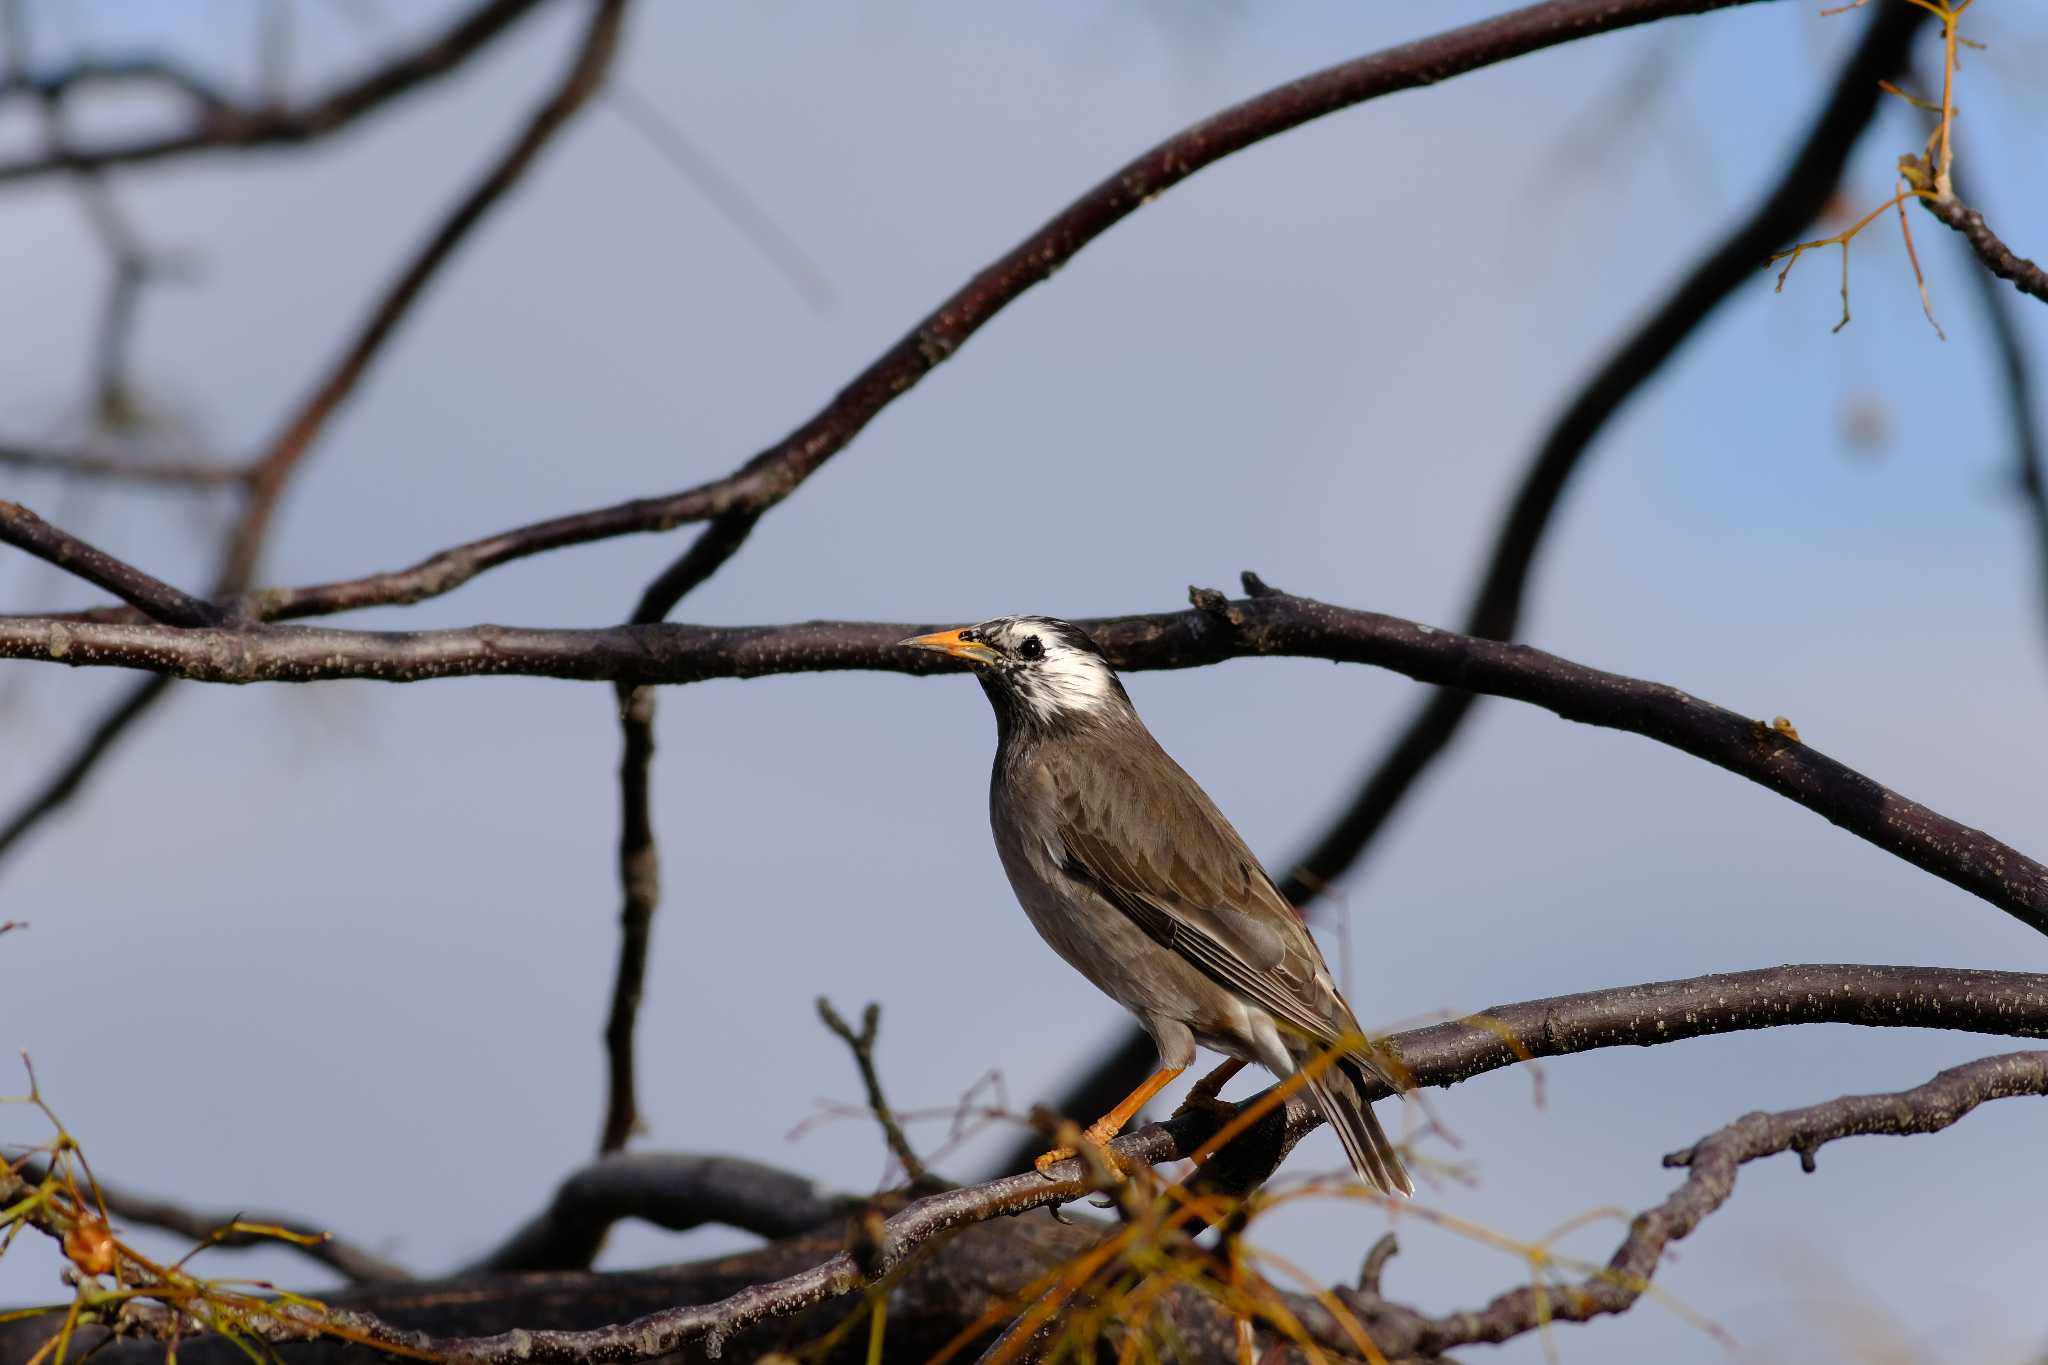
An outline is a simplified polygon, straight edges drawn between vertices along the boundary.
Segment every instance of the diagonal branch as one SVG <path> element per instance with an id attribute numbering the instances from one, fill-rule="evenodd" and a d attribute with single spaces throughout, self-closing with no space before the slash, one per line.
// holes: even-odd
<path id="1" fill-rule="evenodd" d="M 1531 462 L 1510 504 L 1463 628 L 1469 635 L 1511 639 L 1519 626 L 1533 566 L 1565 488 L 1607 423 L 1667 363 L 1721 303 L 1755 278 L 1757 264 L 1821 213 L 1881 97 L 1879 82 L 1905 68 L 1911 39 L 1928 16 L 1913 4 L 1880 5 L 1800 145 L 1756 208 L 1705 255 L 1647 319 L 1615 347 L 1554 423 Z M 1434 694 L 1413 717 L 1370 773 L 1344 812 L 1288 872 L 1281 889 L 1299 906 L 1350 869 L 1415 783 L 1459 732 L 1475 698 L 1469 691 L 1447 690 Z"/>
<path id="2" fill-rule="evenodd" d="M 2017 255 L 1991 230 L 1981 212 L 1966 205 L 1951 195 L 1922 200 L 1924 207 L 1939 220 L 1964 236 L 1981 262 L 1994 276 L 2010 282 L 2017 290 L 2048 303 L 2048 270 L 2028 259 Z"/>
<path id="3" fill-rule="evenodd" d="M 1163 192 L 1228 155 L 1328 114 L 1577 39 L 1668 18 L 1752 3 L 1760 0 L 1547 0 L 1518 10 L 1343 63 L 1277 87 L 1182 130 L 1104 179 L 956 291 L 844 387 L 816 414 L 727 476 L 672 494 L 634 500 L 517 527 L 438 552 L 410 568 L 312 586 L 269 590 L 244 607 L 264 619 L 293 619 L 376 606 L 412 603 L 452 591 L 479 573 L 532 555 L 624 535 L 660 532 L 734 513 L 763 511 L 780 501 L 853 439 L 878 413 L 946 359 L 1006 306 L 1062 266 L 1085 246 Z"/>
<path id="4" fill-rule="evenodd" d="M 1421 681 L 1540 705 L 1566 719 L 1643 735 L 1749 779 L 1821 815 L 1847 831 L 1997 906 L 2038 931 L 2048 933 L 2048 868 L 1992 836 L 1962 824 L 1895 792 L 1774 727 L 1662 684 L 1597 670 L 1529 647 L 1488 640 L 1268 590 L 1234 602 L 1201 590 L 1192 611 L 1084 622 L 1115 665 L 1130 670 L 1195 667 L 1245 655 L 1310 657 L 1385 667 Z M 397 682 L 470 675 L 520 675 L 636 683 L 684 683 L 785 673 L 861 669 L 921 675 L 960 670 L 954 661 L 899 648 L 896 641 L 930 627 L 911 623 L 816 622 L 784 626 L 625 625 L 601 629 L 522 629 L 493 626 L 411 632 L 372 632 L 255 624 L 195 629 L 0 617 L 0 656 L 149 670 L 217 683 L 298 682 L 351 678 Z"/>
<path id="5" fill-rule="evenodd" d="M 1720 304 L 1755 277 L 1756 265 L 1820 214 L 1855 145 L 1877 110 L 1880 80 L 1905 68 L 1911 38 L 1928 16 L 1911 3 L 1880 5 L 1797 149 L 1757 206 L 1707 253 L 1644 321 L 1615 347 L 1560 414 L 1534 454 L 1498 531 L 1480 588 L 1467 611 L 1464 629 L 1472 635 L 1508 640 L 1518 631 L 1533 567 L 1565 488 L 1613 416 L 1660 371 Z M 1284 870 L 1279 887 L 1296 907 L 1306 907 L 1353 868 L 1426 772 L 1450 748 L 1476 701 L 1472 692 L 1446 687 L 1425 700 L 1367 773 L 1343 809 Z M 1154 1049 L 1144 1031 L 1133 1028 L 1061 1096 L 1056 1108 L 1071 1115 L 1104 1112 L 1148 1070 Z"/>
<path id="6" fill-rule="evenodd" d="M 1804 1023 L 1859 1023 L 1882 1027 L 1933 1027 L 2025 1037 L 2048 1037 L 2048 975 L 1889 967 L 1797 966 L 1672 981 L 1497 1007 L 1466 1019 L 1391 1037 L 1417 1085 L 1446 1086 L 1523 1060 L 1614 1046 L 1655 1046 L 1683 1038 Z M 920 1198 L 886 1220 L 860 1260 L 847 1250 L 787 1278 L 747 1287 L 716 1302 L 665 1309 L 622 1323 L 585 1331 L 518 1330 L 490 1337 L 440 1338 L 401 1329 L 369 1314 L 338 1311 L 327 1321 L 370 1340 L 452 1361 L 505 1365 L 514 1362 L 642 1361 L 658 1358 L 692 1343 L 712 1357 L 750 1327 L 857 1291 L 888 1275 L 937 1238 L 994 1218 L 1070 1203 L 1092 1192 L 1079 1158 L 1053 1168 L 1051 1180 L 1032 1172 Z M 1217 1114 L 1195 1108 L 1115 1141 L 1112 1149 L 1127 1163 L 1186 1159 L 1217 1131 Z M 1847 1101 L 1834 1118 L 1800 1121 L 1796 1114 L 1771 1133 L 1793 1139 L 1819 1138 L 1830 1121 L 1845 1132 L 1882 1130 L 1862 1101 Z M 311 1312 L 285 1304 L 273 1322 L 250 1325 L 272 1339 L 295 1340 L 317 1331 Z M 2022 1063 L 2011 1062 L 2012 1074 L 1986 1082 L 1972 1072 L 1962 1084 L 1991 1086 L 1977 1095 L 2036 1093 Z M 126 1312 L 125 1324 L 133 1333 L 168 1334 L 176 1324 L 162 1311 L 141 1304 Z M 1291 1143 L 1322 1121 L 1298 1095 L 1286 1103 L 1283 1141 Z M 1692 1160 L 1712 1180 L 1726 1150 L 1700 1145 Z M 1957 1105 L 1969 1094 L 1928 1092 L 1927 1098 Z"/>
<path id="7" fill-rule="evenodd" d="M 0 501 L 0 542 L 8 543 L 89 583 L 111 592 L 157 621 L 172 626 L 201 626 L 217 624 L 226 619 L 223 610 L 209 601 L 192 596 L 100 550 L 77 537 L 53 526 L 19 503 Z"/>

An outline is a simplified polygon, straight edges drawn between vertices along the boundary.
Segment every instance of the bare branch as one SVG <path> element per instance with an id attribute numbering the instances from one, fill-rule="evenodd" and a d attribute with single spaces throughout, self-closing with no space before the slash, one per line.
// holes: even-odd
<path id="1" fill-rule="evenodd" d="M 809 1179 L 742 1158 L 671 1153 L 610 1154 L 564 1179 L 550 1206 L 463 1274 L 584 1268 L 591 1264 L 613 1224 L 637 1218 L 673 1232 L 710 1224 L 729 1226 L 767 1238 L 789 1237 L 846 1216 L 857 1201 L 821 1190 Z"/>
<path id="2" fill-rule="evenodd" d="M 600 87 L 615 53 L 624 12 L 624 0 L 592 0 L 592 19 L 566 73 L 550 97 L 535 110 L 515 139 L 444 219 L 385 292 L 340 357 L 288 420 L 250 471 L 249 504 L 222 571 L 223 593 L 239 591 L 249 581 L 272 513 L 285 481 L 333 414 L 352 393 L 365 372 L 435 276 L 488 213 L 516 185 L 547 144 Z"/>
<path id="3" fill-rule="evenodd" d="M 1169 188 L 1236 151 L 1333 112 L 1573 40 L 1665 18 L 1751 3 L 1757 0 L 1546 0 L 1519 10 L 1344 63 L 1282 85 L 1191 126 L 1138 157 L 1095 186 L 939 305 L 848 384 L 818 413 L 728 476 L 669 495 L 635 500 L 522 526 L 445 550 L 407 569 L 307 587 L 269 590 L 245 608 L 265 620 L 294 619 L 374 606 L 412 603 L 451 591 L 481 572 L 534 554 L 629 534 L 655 533 L 737 512 L 759 513 L 779 502 L 854 438 L 879 412 L 939 365 L 1009 303 L 1050 275 L 1101 234 Z"/>
<path id="4" fill-rule="evenodd" d="M 1371 612 L 1346 609 L 1270 590 L 1264 596 L 1235 601 L 1200 592 L 1195 611 L 1085 622 L 1116 666 L 1131 670 L 1193 667 L 1241 656 L 1292 656 L 1371 664 L 1423 681 L 1537 704 L 1569 720 L 1641 734 L 1738 774 L 1808 808 L 1836 825 L 2048 932 L 2048 868 L 1993 837 L 1916 803 L 1772 727 L 1665 685 L 1596 670 L 1529 647 L 1479 639 Z M 818 622 L 785 626 L 720 627 L 649 624 L 587 630 L 481 627 L 413 632 L 371 632 L 256 624 L 185 630 L 161 626 L 0 617 L 0 657 L 146 669 L 215 683 L 299 682 L 353 677 L 394 682 L 467 675 L 525 675 L 637 683 L 690 683 L 713 678 L 861 669 L 924 675 L 959 670 L 954 661 L 898 648 L 896 642 L 928 625 Z"/>
<path id="5" fill-rule="evenodd" d="M 1797 1151 L 1810 1172 L 1814 1150 L 1842 1137 L 1869 1134 L 1910 1135 L 1942 1131 L 1984 1102 L 2000 1098 L 2048 1094 L 2048 1051 L 1993 1056 L 1946 1070 L 1921 1086 L 1900 1093 L 1847 1097 L 1783 1113 L 1753 1113 L 1664 1159 L 1667 1166 L 1689 1167 L 1687 1179 L 1662 1204 L 1631 1219 L 1627 1236 L 1601 1272 L 1564 1288 L 1522 1286 L 1501 1295 L 1482 1308 L 1432 1317 L 1390 1302 L 1371 1292 L 1340 1287 L 1335 1291 L 1357 1315 L 1376 1347 L 1389 1356 L 1434 1356 L 1466 1344 L 1503 1342 L 1556 1321 L 1581 1321 L 1626 1311 L 1647 1290 L 1668 1246 L 1691 1233 L 1732 1195 L 1739 1165 L 1785 1151 Z M 1344 1347 L 1350 1336 L 1326 1311 L 1304 1310 L 1317 1335 L 1332 1346 Z"/>
<path id="6" fill-rule="evenodd" d="M 209 601 L 191 596 L 55 527 L 18 503 L 0 501 L 0 539 L 124 600 L 158 621 L 173 626 L 200 626 L 217 624 L 226 618 L 222 610 Z"/>
<path id="7" fill-rule="evenodd" d="M 18 77 L 18 90 L 59 94 L 85 81 L 148 81 L 177 88 L 193 98 L 198 118 L 184 131 L 94 147 L 68 147 L 0 163 L 0 184 L 61 172 L 75 172 L 157 161 L 193 152 L 298 145 L 335 133 L 392 101 L 458 68 L 540 4 L 540 0 L 489 0 L 478 5 L 437 37 L 381 68 L 296 108 L 233 106 L 186 72 L 154 59 L 95 63 L 47 75 Z"/>
<path id="8" fill-rule="evenodd" d="M 1466 633 L 1505 641 L 1518 630 L 1534 563 L 1563 492 L 1611 418 L 1660 370 L 1719 305 L 1755 278 L 1757 264 L 1822 212 L 1854 147 L 1875 113 L 1881 94 L 1878 82 L 1905 69 L 1911 40 L 1928 16 L 1914 4 L 1880 5 L 1807 133 L 1776 181 L 1749 215 L 1711 248 L 1645 321 L 1618 344 L 1555 421 L 1528 467 L 1497 535 L 1484 577 L 1464 620 Z M 1430 696 L 1379 760 L 1340 817 L 1289 870 L 1280 888 L 1297 906 L 1308 903 L 1352 866 L 1416 782 L 1457 735 L 1475 699 L 1470 691 L 1447 689 Z"/>
<path id="9" fill-rule="evenodd" d="M 2048 1036 L 2048 975 L 1897 967 L 1799 966 L 1695 978 L 1496 1007 L 1470 1019 L 1399 1034 L 1389 1039 L 1419 1086 L 1449 1085 L 1523 1060 L 1613 1046 L 1651 1046 L 1714 1033 L 1822 1022 L 1958 1029 L 2030 1037 Z M 751 1285 L 716 1302 L 671 1308 L 589 1331 L 521 1330 L 486 1337 L 438 1338 L 397 1328 L 369 1314 L 338 1311 L 330 1321 L 366 1338 L 460 1362 L 627 1362 L 654 1359 L 695 1342 L 709 1356 L 750 1327 L 853 1292 L 901 1266 L 931 1241 L 975 1223 L 1081 1199 L 1093 1188 L 1078 1157 L 1053 1168 L 1051 1180 L 1032 1172 L 920 1198 L 886 1220 L 862 1260 L 845 1251 L 779 1281 Z M 1186 1159 L 1217 1131 L 1217 1116 L 1204 1106 L 1118 1139 L 1112 1148 L 1126 1164 Z M 1976 1068 L 2009 1068 L 1988 1079 L 1966 1068 L 1962 1087 L 1976 1095 L 2040 1093 L 2048 1074 L 2039 1064 L 1994 1058 Z M 1975 1102 L 1944 1075 L 1923 1098 L 1929 1131 L 1948 1105 Z M 1285 1104 L 1284 1137 L 1290 1144 L 1322 1121 L 1312 1106 L 1295 1096 Z M 276 1323 L 257 1325 L 275 1338 L 296 1339 L 313 1331 L 310 1314 L 282 1306 Z M 141 1305 L 126 1315 L 130 1331 L 169 1332 L 173 1324 L 165 1314 Z M 1856 1105 L 1852 1100 L 1837 1122 L 1842 1132 L 1887 1131 Z M 1703 1181 L 1718 1178 L 1720 1155 L 1701 1147 L 1693 1159 Z M 1771 1130 L 1786 1142 L 1822 1131 L 1795 1122 Z"/>

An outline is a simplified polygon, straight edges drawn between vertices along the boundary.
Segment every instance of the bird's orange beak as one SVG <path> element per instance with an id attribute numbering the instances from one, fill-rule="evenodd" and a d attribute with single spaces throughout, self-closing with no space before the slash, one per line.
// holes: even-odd
<path id="1" fill-rule="evenodd" d="M 994 662 L 999 656 L 982 641 L 963 639 L 967 627 L 909 638 L 899 642 L 900 646 L 931 650 L 964 660 L 972 664 L 986 664 Z"/>

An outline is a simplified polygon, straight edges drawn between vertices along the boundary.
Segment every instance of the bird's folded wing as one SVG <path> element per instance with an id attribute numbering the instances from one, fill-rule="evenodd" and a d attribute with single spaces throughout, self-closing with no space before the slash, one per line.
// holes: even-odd
<path id="1" fill-rule="evenodd" d="M 1068 873 L 1086 882 L 1156 940 L 1307 1039 L 1329 1045 L 1355 1026 L 1329 978 L 1319 953 L 1291 905 L 1281 896 L 1235 830 L 1169 757 L 1155 750 L 1162 772 L 1104 771 L 1100 765 L 1077 765 L 1053 776 L 1060 803 L 1057 832 L 1066 849 Z"/>

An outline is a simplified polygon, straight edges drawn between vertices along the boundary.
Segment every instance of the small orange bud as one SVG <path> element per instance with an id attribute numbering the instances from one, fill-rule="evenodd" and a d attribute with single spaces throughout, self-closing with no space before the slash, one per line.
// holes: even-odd
<path id="1" fill-rule="evenodd" d="M 107 1224 L 95 1215 L 88 1213 L 66 1231 L 62 1240 L 63 1253 L 85 1274 L 93 1276 L 105 1275 L 113 1271 L 117 1261 L 117 1245 Z"/>

